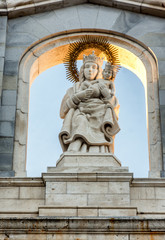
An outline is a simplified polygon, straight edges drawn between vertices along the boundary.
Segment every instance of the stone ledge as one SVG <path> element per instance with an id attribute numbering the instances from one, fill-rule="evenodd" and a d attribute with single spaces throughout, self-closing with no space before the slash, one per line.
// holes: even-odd
<path id="1" fill-rule="evenodd" d="M 133 179 L 133 181 L 131 183 L 131 187 L 165 187 L 165 179 L 159 178 L 138 178 L 140 179 L 136 178 L 138 179 Z"/>
<path id="2" fill-rule="evenodd" d="M 0 233 L 12 232 L 17 233 L 32 233 L 30 234 L 39 233 L 53 233 L 57 234 L 66 233 L 99 233 L 137 233 L 141 234 L 155 232 L 160 233 L 164 233 L 165 223 L 164 219 L 153 219 L 149 218 L 145 219 L 137 217 L 119 217 L 121 218 L 115 217 L 112 218 L 108 217 L 85 217 L 87 218 L 81 217 L 72 217 L 68 218 L 62 217 L 40 217 L 36 218 L 0 218 Z"/>
<path id="3" fill-rule="evenodd" d="M 43 217 L 44 216 L 60 216 L 67 217 L 71 216 L 80 217 L 91 217 L 95 216 L 95 217 L 120 216 L 120 217 L 125 216 L 136 216 L 137 214 L 137 208 L 135 207 L 95 207 L 91 206 L 87 207 L 66 207 L 56 206 L 58 207 L 52 206 L 40 206 L 39 209 L 39 216 Z"/>
<path id="4" fill-rule="evenodd" d="M 69 1 L 65 0 L 58 0 L 60 1 L 54 0 L 49 1 L 47 0 L 39 0 L 36 2 L 35 0 L 31 1 L 21 1 L 17 0 L 13 1 L 9 0 L 9 1 L 5 0 L 3 4 L 3 5 L 0 6 L 0 15 L 4 16 L 8 14 L 9 18 L 14 18 L 33 14 L 37 13 L 41 13 L 47 11 L 53 10 L 61 8 L 68 7 L 85 3 L 88 3 L 101 5 L 109 7 L 112 7 L 124 10 L 133 11 L 133 12 L 142 13 L 165 18 L 165 4 L 163 0 L 155 1 L 153 3 L 146 0 L 141 1 L 137 0 L 115 0 L 111 1 L 103 0 L 76 0 L 78 1 L 72 0 Z"/>
<path id="5" fill-rule="evenodd" d="M 17 178 L 15 177 L 11 178 L 3 177 L 5 178 L 0 178 L 0 187 L 18 186 L 20 187 L 23 186 L 30 186 L 34 187 L 33 186 L 37 187 L 44 186 L 44 182 L 43 182 L 42 178 Z"/>
<path id="6" fill-rule="evenodd" d="M 71 181 L 76 181 L 80 182 L 80 181 L 84 182 L 91 181 L 112 181 L 120 182 L 131 181 L 133 176 L 133 174 L 131 173 L 114 173 L 108 172 L 110 173 L 43 173 L 42 176 L 44 182 L 55 182 L 64 181 L 64 182 L 68 181 L 73 182 Z"/>

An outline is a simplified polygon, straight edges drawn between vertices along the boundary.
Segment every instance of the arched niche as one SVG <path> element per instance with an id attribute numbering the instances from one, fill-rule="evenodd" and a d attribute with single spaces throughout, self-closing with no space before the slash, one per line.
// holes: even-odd
<path id="1" fill-rule="evenodd" d="M 62 63 L 69 46 L 69 44 L 76 41 L 85 35 L 94 36 L 102 36 L 107 38 L 111 44 L 118 48 L 119 58 L 121 65 L 135 73 L 139 77 L 143 84 L 145 91 L 148 136 L 149 156 L 150 166 L 149 177 L 160 177 L 160 173 L 162 169 L 161 134 L 160 133 L 159 105 L 158 94 L 158 69 L 156 57 L 150 49 L 140 42 L 125 35 L 114 32 L 99 30 L 95 30 L 93 31 L 88 29 L 83 31 L 65 32 L 57 34 L 54 36 L 50 36 L 37 42 L 28 48 L 21 59 L 19 67 L 18 86 L 17 111 L 16 116 L 15 141 L 14 144 L 14 169 L 16 173 L 16 176 L 26 176 L 26 151 L 27 141 L 28 119 L 29 91 L 30 86 L 38 75 L 47 69 L 55 65 Z M 82 55 L 80 55 L 80 59 L 82 59 Z M 138 149 L 138 151 L 142 150 L 144 149 Z"/>

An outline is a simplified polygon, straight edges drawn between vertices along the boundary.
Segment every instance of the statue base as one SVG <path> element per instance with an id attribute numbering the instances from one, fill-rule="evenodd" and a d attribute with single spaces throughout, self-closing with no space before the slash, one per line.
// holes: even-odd
<path id="1" fill-rule="evenodd" d="M 102 172 L 106 173 L 113 172 L 128 172 L 128 168 L 126 167 L 121 167 L 121 162 L 112 154 L 106 153 L 108 154 L 96 154 L 90 153 L 86 154 L 82 153 L 76 153 L 66 152 L 61 155 L 60 159 L 56 162 L 56 167 L 48 167 L 47 170 L 48 173 L 55 172 L 73 172 L 71 173 L 80 172 L 92 172 L 90 173 L 98 172 Z"/>
<path id="2" fill-rule="evenodd" d="M 45 205 L 39 207 L 39 216 L 82 217 L 94 217 L 121 216 L 137 216 L 137 211 L 136 207 L 132 206 L 130 200 L 130 185 L 133 178 L 133 174 L 128 172 L 128 167 L 122 167 L 120 161 L 112 154 L 95 154 L 90 153 L 86 154 L 66 152 L 61 155 L 56 167 L 48 167 L 48 172 L 42 174 L 42 176 L 46 186 L 46 194 Z"/>

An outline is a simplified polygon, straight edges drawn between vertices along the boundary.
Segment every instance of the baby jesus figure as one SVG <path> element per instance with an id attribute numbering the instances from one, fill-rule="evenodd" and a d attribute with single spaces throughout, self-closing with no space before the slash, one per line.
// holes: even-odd
<path id="1" fill-rule="evenodd" d="M 112 102 L 109 100 L 113 100 L 113 107 L 116 107 L 118 104 L 118 102 L 115 96 L 115 86 L 113 81 L 111 80 L 114 78 L 113 67 L 110 63 L 106 63 L 105 68 L 103 71 L 103 79 L 91 80 L 93 81 L 85 80 L 85 81 L 81 83 L 81 91 L 85 91 L 83 92 L 86 93 L 86 99 L 90 98 L 101 98 L 106 104 L 106 102 L 108 103 Z"/>

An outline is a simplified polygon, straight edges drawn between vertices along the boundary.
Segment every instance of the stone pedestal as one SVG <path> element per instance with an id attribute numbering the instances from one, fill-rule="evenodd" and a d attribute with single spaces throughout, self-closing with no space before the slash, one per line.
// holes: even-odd
<path id="1" fill-rule="evenodd" d="M 128 172 L 128 168 L 126 167 L 121 167 L 121 162 L 112 154 L 91 154 L 93 153 L 83 154 L 69 153 L 65 152 L 67 153 L 62 154 L 56 164 L 56 167 L 48 167 L 48 173 L 59 172 L 75 172 L 83 172 L 94 173 L 101 172 L 105 173 L 114 172 Z"/>
<path id="2" fill-rule="evenodd" d="M 106 154 L 87 154 L 89 155 L 82 154 L 76 155 L 78 154 L 65 153 L 60 157 L 56 167 L 48 167 L 48 172 L 43 174 L 43 178 L 46 184 L 46 190 L 45 205 L 39 207 L 39 216 L 66 216 L 64 217 L 73 216 L 93 216 L 97 217 L 110 216 L 135 216 L 137 211 L 135 207 L 131 207 L 130 200 L 130 183 L 132 179 L 132 174 L 128 172 L 128 168 L 121 167 L 121 164 L 114 155 Z"/>

